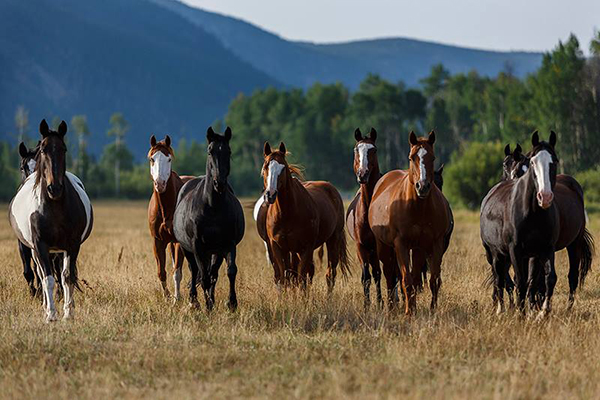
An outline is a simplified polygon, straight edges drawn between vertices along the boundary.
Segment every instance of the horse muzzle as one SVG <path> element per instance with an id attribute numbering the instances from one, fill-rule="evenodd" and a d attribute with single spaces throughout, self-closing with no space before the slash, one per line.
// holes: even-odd
<path id="1" fill-rule="evenodd" d="M 63 185 L 59 184 L 51 184 L 47 186 L 48 196 L 49 194 L 50 199 L 54 200 L 58 199 L 62 196 L 63 190 Z"/>
<path id="2" fill-rule="evenodd" d="M 554 197 L 553 192 L 538 192 L 536 198 L 537 196 L 538 205 L 543 209 L 547 209 L 552 205 L 553 199 Z"/>
<path id="3" fill-rule="evenodd" d="M 357 181 L 360 184 L 364 184 L 368 183 L 370 172 L 368 171 L 364 172 L 362 171 L 358 171 L 357 175 L 356 173 Z"/>
<path id="4" fill-rule="evenodd" d="M 161 182 L 155 181 L 154 184 L 154 186 L 157 192 L 161 194 L 165 192 L 167 187 L 167 183 L 165 182 Z"/>
<path id="5" fill-rule="evenodd" d="M 265 199 L 269 204 L 273 204 L 275 201 L 277 196 L 277 192 L 276 190 L 271 193 L 269 192 L 265 192 Z"/>
<path id="6" fill-rule="evenodd" d="M 418 181 L 415 185 L 416 192 L 418 197 L 422 199 L 426 198 L 429 194 L 431 189 L 431 183 L 427 181 Z"/>

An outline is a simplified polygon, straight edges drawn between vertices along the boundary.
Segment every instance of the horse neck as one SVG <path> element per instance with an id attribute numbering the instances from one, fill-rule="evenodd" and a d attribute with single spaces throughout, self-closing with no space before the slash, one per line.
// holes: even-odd
<path id="1" fill-rule="evenodd" d="M 165 221 L 174 214 L 175 206 L 177 199 L 177 191 L 175 186 L 176 182 L 177 175 L 172 171 L 167 184 L 166 190 L 162 193 L 158 193 L 154 187 L 154 193 L 157 198 L 157 202 L 160 214 Z"/>
<path id="2" fill-rule="evenodd" d="M 282 214 L 289 212 L 295 212 L 298 208 L 295 204 L 300 200 L 303 191 L 305 191 L 304 187 L 298 180 L 293 178 L 287 166 L 284 171 L 285 177 L 285 190 L 278 192 L 274 206 Z"/>
<path id="3" fill-rule="evenodd" d="M 513 189 L 513 198 L 512 207 L 518 207 L 524 216 L 525 215 L 540 210 L 537 204 L 536 193 L 533 173 L 528 171 L 524 176 L 517 180 L 514 188 Z"/>
<path id="4" fill-rule="evenodd" d="M 364 206 L 369 207 L 374 191 L 374 189 L 378 181 L 381 176 L 378 164 L 376 161 L 375 165 L 369 176 L 368 182 L 360 185 L 361 198 L 361 202 Z"/>
<path id="5" fill-rule="evenodd" d="M 214 181 L 212 172 L 212 168 L 207 159 L 205 182 L 203 192 L 203 197 L 207 202 L 209 206 L 213 207 L 224 194 L 227 189 L 224 190 L 223 193 L 219 193 L 215 190 L 213 181 Z"/>

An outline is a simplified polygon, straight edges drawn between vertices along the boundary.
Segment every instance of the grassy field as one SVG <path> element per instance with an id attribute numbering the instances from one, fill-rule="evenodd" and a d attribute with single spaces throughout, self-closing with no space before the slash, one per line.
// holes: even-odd
<path id="1" fill-rule="evenodd" d="M 94 232 L 82 249 L 79 261 L 80 277 L 88 282 L 82 293 L 76 293 L 75 320 L 45 325 L 41 304 L 29 297 L 22 274 L 15 238 L 6 218 L 0 220 L 0 258 L 3 262 L 0 278 L 0 398 L 116 398 L 292 397 L 297 398 L 343 397 L 482 398 L 600 397 L 600 282 L 597 261 L 570 314 L 565 310 L 567 297 L 566 256 L 562 251 L 557 258 L 559 277 L 552 316 L 543 323 L 531 322 L 509 312 L 497 318 L 492 311 L 490 290 L 482 285 L 488 270 L 479 237 L 477 213 L 457 212 L 455 233 L 442 267 L 443 282 L 438 312 L 429 313 L 429 292 L 419 295 L 417 316 L 408 321 L 402 314 L 363 308 L 359 269 L 353 261 L 354 274 L 346 282 L 339 280 L 332 300 L 327 300 L 323 267 L 318 269 L 309 297 L 292 290 L 279 296 L 248 209 L 246 235 L 238 250 L 238 311 L 230 314 L 225 304 L 228 284 L 223 267 L 219 283 L 215 313 L 187 309 L 187 288 L 182 303 L 174 306 L 161 297 L 149 235 L 144 202 L 96 203 Z M 592 214 L 591 229 L 600 238 L 600 218 Z M 184 282 L 190 277 L 185 265 Z"/>

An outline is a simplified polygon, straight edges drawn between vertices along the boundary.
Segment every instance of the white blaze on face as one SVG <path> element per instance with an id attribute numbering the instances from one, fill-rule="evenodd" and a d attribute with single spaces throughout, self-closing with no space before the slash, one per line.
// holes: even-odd
<path id="1" fill-rule="evenodd" d="M 360 143 L 357 145 L 357 149 L 359 157 L 359 172 L 366 172 L 368 169 L 368 153 L 369 149 L 372 149 L 376 147 L 372 144 L 368 143 Z"/>
<path id="2" fill-rule="evenodd" d="M 537 198 L 540 205 L 544 208 L 549 207 L 553 197 L 552 189 L 550 179 L 550 164 L 553 162 L 552 157 L 548 151 L 542 150 L 531 159 L 531 165 L 534 170 L 538 188 Z"/>
<path id="3" fill-rule="evenodd" d="M 166 155 L 160 151 L 158 151 L 151 156 L 152 161 L 150 167 L 152 178 L 157 188 L 160 193 L 164 192 L 171 173 L 171 157 Z"/>
<path id="4" fill-rule="evenodd" d="M 269 196 L 273 196 L 277 190 L 278 178 L 285 166 L 274 160 L 270 160 L 268 167 L 267 184 L 266 192 Z"/>
<path id="5" fill-rule="evenodd" d="M 427 175 L 425 166 L 424 161 L 424 156 L 428 153 L 426 152 L 428 151 L 421 147 L 417 153 L 417 155 L 419 158 L 420 179 L 422 182 L 427 180 Z"/>

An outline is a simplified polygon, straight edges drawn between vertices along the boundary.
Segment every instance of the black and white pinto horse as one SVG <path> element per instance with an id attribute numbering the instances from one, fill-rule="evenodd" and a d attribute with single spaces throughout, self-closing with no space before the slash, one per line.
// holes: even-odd
<path id="1" fill-rule="evenodd" d="M 190 305 L 197 306 L 197 283 L 201 285 L 204 292 L 207 309 L 211 310 L 215 304 L 214 294 L 220 266 L 225 258 L 227 265 L 227 272 L 230 286 L 228 306 L 233 310 L 237 308 L 237 298 L 235 288 L 235 282 L 237 273 L 236 256 L 236 246 L 243 239 L 245 224 L 242 207 L 227 180 L 230 172 L 231 150 L 229 144 L 232 134 L 231 130 L 228 126 L 223 135 L 216 134 L 210 126 L 207 131 L 207 152 L 206 175 L 189 181 L 180 189 L 173 222 L 175 236 L 183 249 L 191 271 Z"/>
<path id="2" fill-rule="evenodd" d="M 518 297 L 517 305 L 523 311 L 527 294 L 533 310 L 535 303 L 535 275 L 542 274 L 545 285 L 540 317 L 547 315 L 551 309 L 551 301 L 557 278 L 554 263 L 554 254 L 561 227 L 558 208 L 553 201 L 556 181 L 558 159 L 555 152 L 556 136 L 553 131 L 548 142 L 540 141 L 537 131 L 533 134 L 530 167 L 521 178 L 505 180 L 494 186 L 483 200 L 481 209 L 480 232 L 488 261 L 492 266 L 494 277 L 494 299 L 500 312 L 504 311 L 503 294 L 508 269 L 511 263 L 514 266 Z"/>
<path id="3" fill-rule="evenodd" d="M 23 275 L 28 285 L 31 296 L 34 297 L 41 293 L 41 280 L 35 268 L 31 268 L 32 256 L 32 250 L 19 240 L 18 241 L 19 252 L 23 265 Z M 29 149 L 22 141 L 19 146 L 19 154 L 21 158 L 20 165 L 20 169 L 22 180 L 22 184 L 36 169 L 36 158 L 39 151 L 40 142 L 37 143 L 36 147 Z M 53 257 L 53 272 L 56 280 L 60 275 L 60 261 L 58 257 Z M 60 285 L 57 288 L 57 295 L 62 298 L 62 291 Z"/>
<path id="4" fill-rule="evenodd" d="M 92 230 L 93 218 L 91 203 L 79 178 L 66 171 L 66 146 L 64 139 L 67 129 L 66 122 L 61 122 L 57 131 L 50 130 L 44 119 L 39 126 L 42 137 L 36 159 L 36 170 L 25 179 L 9 206 L 9 217 L 11 225 L 21 243 L 32 249 L 32 253 L 42 285 L 43 297 L 46 314 L 46 322 L 58 320 L 53 295 L 55 281 L 51 259 L 51 253 L 63 253 L 63 266 L 61 274 L 64 297 L 64 319 L 72 318 L 74 309 L 73 292 L 77 284 L 77 276 L 76 261 L 82 244 L 89 236 Z"/>

